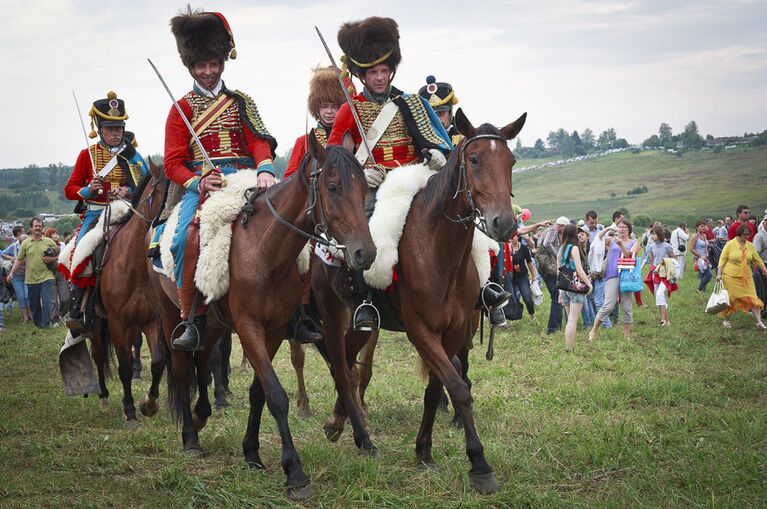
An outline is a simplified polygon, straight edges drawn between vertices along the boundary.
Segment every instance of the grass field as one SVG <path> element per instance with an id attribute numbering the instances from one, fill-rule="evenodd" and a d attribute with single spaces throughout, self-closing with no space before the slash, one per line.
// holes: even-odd
<path id="1" fill-rule="evenodd" d="M 542 168 L 514 175 L 515 202 L 531 210 L 535 221 L 563 216 L 584 218 L 586 211 L 593 209 L 605 220 L 619 207 L 626 207 L 632 215 L 643 214 L 670 224 L 682 221 L 693 222 L 702 217 L 722 218 L 726 215 L 734 215 L 736 206 L 742 203 L 749 204 L 756 215 L 767 207 L 767 147 L 741 148 L 715 153 L 710 151 L 688 152 L 679 157 L 673 154 L 651 151 L 637 153 L 625 152 L 551 168 Z M 647 186 L 649 193 L 631 196 L 626 195 L 627 190 Z M 536 164 L 535 160 L 522 160 L 516 164 L 520 167 Z"/>
<path id="2" fill-rule="evenodd" d="M 767 335 L 756 331 L 751 316 L 735 316 L 733 330 L 722 329 L 719 319 L 702 313 L 707 295 L 696 294 L 689 273 L 672 299 L 671 328 L 659 328 L 653 305 L 637 309 L 634 341 L 625 342 L 619 329 L 605 330 L 593 346 L 585 345 L 585 333 L 579 332 L 575 354 L 566 354 L 563 335 L 545 336 L 546 303 L 538 310 L 538 323 L 525 316 L 497 338 L 495 361 L 485 361 L 483 346 L 477 345 L 471 354 L 475 420 L 489 460 L 502 487 L 498 494 L 481 497 L 469 489 L 463 433 L 448 426 L 451 415 L 440 413 L 433 438 L 438 471 L 421 470 L 415 463 L 414 440 L 421 414 L 422 384 L 417 376 L 415 352 L 402 334 L 385 334 L 380 344 L 369 396 L 372 436 L 381 453 L 377 460 L 360 457 L 347 430 L 337 444 L 326 442 L 321 427 L 334 399 L 329 376 L 316 351 L 307 354 L 307 382 L 315 416 L 306 420 L 295 417 L 295 405 L 291 404 L 291 426 L 299 453 L 317 493 L 304 504 L 294 504 L 282 496 L 284 479 L 279 463 L 279 437 L 272 418 L 265 412 L 260 443 L 267 471 L 246 471 L 240 450 L 247 417 L 247 386 L 251 378 L 238 369 L 241 352 L 237 343 L 233 355 L 231 408 L 215 412 L 201 434 L 204 457 L 188 457 L 181 450 L 179 430 L 163 408 L 155 419 L 142 418 L 137 432 L 122 428 L 119 380 L 111 379 L 109 411 L 101 413 L 97 399 L 64 396 L 56 361 L 63 331 L 59 328 L 42 331 L 19 323 L 18 311 L 7 313 L 8 328 L 0 334 L 0 507 L 455 507 L 639 507 L 765 507 L 767 498 Z M 286 344 L 274 361 L 283 384 L 292 396 L 296 389 Z M 137 399 L 148 387 L 147 380 L 133 383 Z"/>

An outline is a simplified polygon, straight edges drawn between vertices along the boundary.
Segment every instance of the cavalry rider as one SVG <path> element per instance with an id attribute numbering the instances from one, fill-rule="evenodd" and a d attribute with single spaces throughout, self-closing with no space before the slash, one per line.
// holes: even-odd
<path id="1" fill-rule="evenodd" d="M 308 111 L 317 122 L 313 132 L 316 139 L 322 146 L 326 147 L 336 116 L 345 99 L 343 91 L 333 68 L 329 67 L 321 68 L 317 67 L 314 71 L 310 83 L 307 104 Z M 302 291 L 302 303 L 296 311 L 288 327 L 294 339 L 300 343 L 320 342 L 322 338 L 315 321 L 307 315 L 306 308 L 310 301 L 311 282 L 310 273 L 304 279 Z M 303 157 L 308 152 L 307 137 L 311 135 L 307 133 L 297 137 L 283 178 L 286 179 L 296 172 Z"/>
<path id="2" fill-rule="evenodd" d="M 363 165 L 369 189 L 365 201 L 366 216 L 371 217 L 374 208 L 376 191 L 385 178 L 388 171 L 397 167 L 428 160 L 429 167 L 434 170 L 442 168 L 446 162 L 445 156 L 452 148 L 448 135 L 430 105 L 417 95 L 406 94 L 393 87 L 391 83 L 401 59 L 397 22 L 389 18 L 371 17 L 361 21 L 344 23 L 338 33 L 337 40 L 344 54 L 342 60 L 346 69 L 360 80 L 364 87 L 362 92 L 353 96 L 352 100 L 373 155 L 370 159 L 348 104 L 343 104 L 338 112 L 328 143 L 332 145 L 341 145 L 345 133 L 349 132 L 358 148 L 357 157 Z M 379 327 L 377 311 L 371 301 L 371 297 L 360 271 L 352 271 L 352 290 L 357 307 L 354 314 L 353 325 L 355 330 L 375 330 Z"/>
<path id="3" fill-rule="evenodd" d="M 242 92 L 227 88 L 221 78 L 227 60 L 236 58 L 233 36 L 228 23 L 222 14 L 215 12 L 194 11 L 190 9 L 171 19 L 171 27 L 182 62 L 194 80 L 193 89 L 177 102 L 200 139 L 215 168 L 205 168 L 202 150 L 195 142 L 175 107 L 171 107 L 166 123 L 164 165 L 166 175 L 170 180 L 186 189 L 181 201 L 179 219 L 171 249 L 174 259 L 180 309 L 186 326 L 183 334 L 173 341 L 173 348 L 190 350 L 198 347 L 206 325 L 205 315 L 206 307 L 198 294 L 194 281 L 199 245 L 199 223 L 194 220 L 199 206 L 208 194 L 222 188 L 222 176 L 243 169 L 257 169 L 257 185 L 264 190 L 275 183 L 273 160 L 277 142 L 267 131 L 252 98 Z"/>
<path id="4" fill-rule="evenodd" d="M 419 95 L 430 104 L 436 113 L 442 125 L 450 136 L 453 146 L 457 146 L 464 137 L 458 131 L 454 124 L 453 106 L 459 103 L 452 85 L 446 82 L 437 82 L 433 75 L 428 75 L 426 79 L 426 84 L 419 91 Z M 494 291 L 502 288 L 500 277 L 496 270 L 492 270 L 489 281 L 499 286 L 484 287 L 479 301 L 488 307 L 490 323 L 495 326 L 503 327 L 507 324 L 502 307 L 511 295 L 507 293 Z"/>
<path id="5" fill-rule="evenodd" d="M 426 83 L 419 91 L 419 95 L 428 102 L 437 115 L 442 125 L 450 136 L 452 144 L 456 146 L 463 137 L 457 130 L 453 122 L 453 106 L 459 103 L 451 84 L 444 82 L 437 82 L 435 76 L 429 75 L 426 79 Z"/>
<path id="6" fill-rule="evenodd" d="M 100 137 L 99 142 L 81 151 L 64 190 L 67 199 L 79 201 L 74 211 L 81 213 L 82 222 L 75 234 L 75 247 L 88 231 L 92 229 L 109 202 L 116 199 L 129 199 L 143 176 L 148 172 L 148 167 L 141 155 L 136 150 L 136 143 L 133 133 L 125 131 L 125 122 L 128 118 L 123 100 L 118 98 L 116 92 L 110 91 L 105 99 L 95 100 L 89 113 L 91 120 L 90 138 Z M 60 264 L 58 269 L 73 284 L 72 305 L 67 325 L 75 336 L 92 328 L 94 316 L 91 298 L 86 299 L 87 306 L 83 305 L 86 289 L 95 287 L 97 279 L 89 266 L 91 260 L 87 259 L 76 267 L 70 267 Z"/>

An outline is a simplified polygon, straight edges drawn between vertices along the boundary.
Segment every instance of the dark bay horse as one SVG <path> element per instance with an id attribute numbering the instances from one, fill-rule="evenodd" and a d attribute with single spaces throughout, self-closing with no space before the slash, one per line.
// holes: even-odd
<path id="1" fill-rule="evenodd" d="M 224 320 L 230 322 L 240 339 L 244 352 L 255 372 L 249 391 L 250 411 L 243 447 L 246 464 L 252 468 L 265 468 L 259 454 L 259 432 L 262 413 L 265 403 L 276 420 L 282 443 L 282 467 L 287 477 L 286 485 L 289 498 L 300 499 L 311 495 L 312 488 L 294 446 L 288 422 L 288 397 L 270 363 L 282 342 L 287 323 L 301 299 L 300 278 L 295 261 L 310 237 L 316 240 L 315 232 L 325 232 L 345 247 L 346 258 L 352 266 L 365 270 L 372 264 L 376 252 L 364 215 L 364 196 L 367 186 L 361 167 L 347 148 L 331 147 L 325 150 L 310 133 L 309 153 L 305 155 L 298 172 L 292 177 L 250 200 L 251 211 L 242 213 L 234 224 L 230 254 L 230 284 L 228 293 L 213 306 Z M 188 382 L 190 353 L 172 351 L 172 377 L 180 389 L 177 394 L 181 399 Z M 182 406 L 184 448 L 199 447 L 198 437 L 191 420 L 188 390 Z M 172 341 L 171 332 L 179 321 L 178 310 L 165 299 L 162 312 L 167 341 Z M 194 353 L 195 357 L 210 351 L 217 333 L 209 320 L 204 350 Z"/>
<path id="2" fill-rule="evenodd" d="M 424 395 L 424 410 L 416 442 L 416 456 L 423 465 L 436 466 L 432 454 L 432 429 L 444 385 L 461 419 L 465 433 L 467 454 L 471 463 L 470 484 L 481 493 L 492 493 L 499 489 L 477 433 L 472 413 L 470 389 L 451 360 L 476 330 L 476 302 L 481 284 L 471 254 L 475 223 L 496 241 L 506 241 L 517 228 L 511 204 L 511 172 L 516 159 L 506 143 L 517 135 L 525 123 L 526 114 L 501 129 L 488 124 L 475 128 L 459 108 L 456 114 L 456 127 L 465 137 L 452 152 L 445 167 L 414 197 L 399 245 L 398 278 L 392 291 L 380 292 L 377 297 L 385 300 L 396 315 L 428 370 L 428 383 Z M 347 413 L 353 427 L 355 443 L 359 446 L 370 442 L 359 392 L 355 391 L 360 381 L 351 368 L 358 353 L 371 337 L 370 332 L 356 332 L 350 329 L 351 308 L 345 270 L 316 263 L 312 276 L 312 284 L 325 328 L 325 340 L 333 371 L 338 397 L 334 411 L 338 418 L 330 421 L 342 424 Z M 335 432 L 326 428 L 326 435 L 332 439 Z"/>
<path id="3" fill-rule="evenodd" d="M 131 206 L 135 210 L 126 222 L 113 233 L 104 256 L 100 282 L 100 298 L 107 320 L 97 320 L 96 337 L 103 338 L 107 332 L 104 328 L 105 322 L 118 360 L 118 372 L 123 388 L 123 415 L 127 427 L 134 428 L 138 424 L 131 385 L 134 363 L 134 341 L 142 332 L 146 335 L 152 358 L 151 369 L 152 383 L 140 406 L 141 412 L 148 417 L 154 416 L 158 410 L 159 385 L 164 369 L 160 321 L 154 294 L 150 285 L 146 269 L 146 251 L 144 243 L 152 219 L 158 214 L 162 204 L 167 183 L 161 167 L 157 166 L 149 159 L 150 172 L 146 174 L 135 191 Z M 94 348 L 97 352 L 97 364 L 101 389 L 101 400 L 103 405 L 108 395 L 104 381 L 104 359 L 100 358 L 107 351 Z"/>

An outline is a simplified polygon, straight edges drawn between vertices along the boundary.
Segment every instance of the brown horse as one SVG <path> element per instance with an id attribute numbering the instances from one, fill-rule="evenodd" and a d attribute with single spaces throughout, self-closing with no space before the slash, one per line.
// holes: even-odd
<path id="1" fill-rule="evenodd" d="M 506 241 L 518 227 L 511 206 L 511 172 L 516 159 L 506 143 L 517 135 L 525 123 L 526 114 L 501 129 L 488 124 L 475 128 L 459 108 L 456 114 L 456 127 L 465 137 L 451 154 L 445 167 L 414 197 L 399 245 L 398 279 L 392 291 L 378 293 L 376 301 L 388 307 L 401 323 L 429 371 L 429 379 L 424 395 L 424 411 L 416 442 L 416 455 L 421 464 L 435 466 L 432 454 L 432 429 L 443 385 L 447 391 L 462 421 L 466 439 L 466 451 L 471 463 L 470 484 L 482 494 L 498 491 L 498 485 L 487 462 L 476 430 L 472 413 L 470 389 L 451 360 L 476 329 L 475 302 L 480 289 L 480 282 L 471 254 L 475 223 L 495 240 Z M 353 428 L 355 444 L 370 443 L 370 438 L 364 424 L 364 413 L 356 386 L 359 382 L 350 368 L 358 352 L 370 340 L 371 333 L 350 330 L 351 303 L 345 270 L 317 263 L 313 271 L 312 283 L 325 327 L 325 340 L 333 370 L 338 397 L 334 411 L 342 424 L 347 412 Z M 334 431 L 326 428 L 327 437 L 334 438 Z"/>
<path id="2" fill-rule="evenodd" d="M 282 342 L 287 323 L 301 299 L 300 280 L 295 260 L 310 238 L 324 242 L 312 232 L 324 232 L 345 246 L 346 259 L 356 268 L 365 269 L 372 263 L 376 252 L 364 215 L 364 196 L 367 186 L 361 167 L 349 150 L 339 147 L 324 148 L 309 134 L 310 146 L 297 174 L 250 200 L 251 208 L 235 222 L 229 259 L 230 283 L 228 294 L 211 307 L 210 314 L 218 310 L 220 317 L 232 324 L 240 339 L 244 352 L 255 372 L 249 395 L 251 408 L 243 444 L 243 451 L 247 465 L 253 468 L 264 468 L 259 453 L 259 431 L 264 403 L 268 406 L 277 423 L 282 443 L 282 467 L 287 476 L 286 486 L 289 498 L 300 499 L 311 495 L 312 489 L 294 446 L 288 423 L 288 398 L 276 375 L 271 362 Z M 181 401 L 189 379 L 189 352 L 172 351 L 172 378 L 180 389 L 177 394 Z M 199 448 L 197 434 L 191 423 L 188 390 L 186 390 L 185 408 L 180 408 L 184 420 L 182 433 L 185 449 Z M 167 341 L 172 341 L 171 331 L 180 321 L 177 308 L 164 298 L 162 312 Z M 215 323 L 209 321 L 203 350 L 193 355 L 201 358 L 208 353 L 217 335 Z"/>
<path id="3" fill-rule="evenodd" d="M 145 175 L 137 187 L 131 205 L 134 210 L 127 221 L 112 234 L 102 262 L 102 269 L 100 277 L 100 300 L 107 319 L 97 319 L 95 337 L 105 339 L 108 334 L 118 358 L 118 372 L 123 388 L 123 415 L 126 427 L 134 428 L 138 425 L 131 384 L 134 365 L 133 345 L 135 340 L 143 332 L 147 337 L 152 359 L 151 367 L 152 381 L 148 392 L 144 397 L 140 405 L 141 412 L 148 417 L 154 416 L 158 409 L 159 384 L 164 370 L 160 322 L 154 295 L 146 272 L 144 239 L 149 231 L 151 220 L 159 213 L 167 183 L 161 168 L 155 165 L 150 158 L 150 172 Z M 96 361 L 101 389 L 100 399 L 104 408 L 108 395 L 106 387 L 104 366 L 108 363 L 104 342 L 94 341 L 94 357 Z"/>

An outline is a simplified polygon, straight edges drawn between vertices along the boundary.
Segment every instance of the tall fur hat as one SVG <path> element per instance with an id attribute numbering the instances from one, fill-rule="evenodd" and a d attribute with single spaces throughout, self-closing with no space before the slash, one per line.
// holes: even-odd
<path id="1" fill-rule="evenodd" d="M 349 22 L 342 25 L 337 36 L 337 41 L 344 54 L 343 60 L 345 65 L 351 73 L 360 78 L 366 70 L 378 64 L 385 63 L 389 65 L 394 72 L 401 61 L 398 26 L 392 18 L 370 17 L 361 21 Z"/>
<path id="2" fill-rule="evenodd" d="M 231 30 L 227 21 L 221 13 L 215 12 L 205 12 L 201 10 L 192 10 L 189 5 L 186 11 L 172 18 L 170 22 L 172 32 L 176 40 L 178 50 L 183 64 L 187 67 L 193 66 L 198 62 L 211 59 L 225 61 L 230 58 L 235 59 L 237 55 Z"/>
<path id="3" fill-rule="evenodd" d="M 328 67 L 318 67 L 314 69 L 313 75 L 310 81 L 310 89 L 307 104 L 308 110 L 315 120 L 319 121 L 319 108 L 324 103 L 332 103 L 340 106 L 345 103 L 345 98 L 334 69 L 330 66 Z"/>

